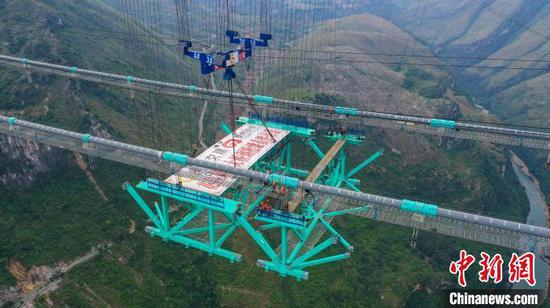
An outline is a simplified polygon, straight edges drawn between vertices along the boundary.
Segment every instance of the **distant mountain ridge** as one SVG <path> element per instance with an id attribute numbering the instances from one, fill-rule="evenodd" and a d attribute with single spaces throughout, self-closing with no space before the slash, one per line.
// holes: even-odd
<path id="1" fill-rule="evenodd" d="M 458 68 L 452 69 L 453 74 L 467 90 L 471 94 L 479 99 L 478 103 L 485 105 L 507 122 L 517 124 L 550 126 L 550 107 L 542 102 L 550 96 L 549 88 L 544 86 L 550 72 L 538 70 L 520 70 L 475 68 L 475 65 L 500 67 L 505 66 L 538 69 L 550 69 L 550 2 L 542 0 L 523 1 L 519 0 L 418 0 L 396 0 L 392 1 L 372 0 L 365 6 L 368 11 L 385 17 L 416 37 L 428 46 L 437 56 L 450 57 L 479 58 L 481 59 L 441 59 L 449 64 L 472 65 L 472 68 L 464 69 Z M 481 60 L 485 58 L 536 60 L 531 62 L 495 60 Z"/>

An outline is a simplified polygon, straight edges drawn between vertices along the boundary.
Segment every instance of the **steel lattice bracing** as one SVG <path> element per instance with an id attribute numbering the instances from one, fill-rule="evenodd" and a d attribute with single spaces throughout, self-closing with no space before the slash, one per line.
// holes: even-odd
<path id="1" fill-rule="evenodd" d="M 419 117 L 358 110 L 354 108 L 340 107 L 335 107 L 295 101 L 278 99 L 271 97 L 233 93 L 197 87 L 193 85 L 183 85 L 101 72 L 7 56 L 0 55 L 0 63 L 9 66 L 28 71 L 36 71 L 48 73 L 136 90 L 159 93 L 165 95 L 201 98 L 218 98 L 219 101 L 224 102 L 221 98 L 227 99 L 231 96 L 235 103 L 247 106 L 252 104 L 259 108 L 268 108 L 321 119 L 345 119 L 361 125 L 392 129 L 400 129 L 418 133 L 489 142 L 500 144 L 550 150 L 550 132 L 544 131 L 517 129 L 500 126 Z"/>
<path id="2" fill-rule="evenodd" d="M 400 200 L 302 181 L 294 181 L 291 177 L 274 178 L 268 174 L 197 160 L 180 154 L 155 150 L 68 131 L 7 117 L 0 116 L 0 133 L 24 138 L 29 140 L 54 146 L 131 165 L 168 173 L 174 172 L 186 164 L 208 168 L 241 176 L 241 181 L 255 180 L 259 188 L 263 183 L 275 180 L 294 189 L 305 189 L 305 200 L 311 200 L 312 196 L 316 196 L 315 219 L 323 218 L 328 224 L 333 217 L 344 214 L 353 214 L 377 220 L 486 243 L 522 250 L 534 251 L 543 254 L 550 255 L 548 248 L 550 237 L 550 229 L 494 218 L 446 209 L 407 200 Z M 322 236 L 322 232 L 317 233 L 316 228 L 311 228 L 311 242 L 305 244 L 313 246 Z"/>

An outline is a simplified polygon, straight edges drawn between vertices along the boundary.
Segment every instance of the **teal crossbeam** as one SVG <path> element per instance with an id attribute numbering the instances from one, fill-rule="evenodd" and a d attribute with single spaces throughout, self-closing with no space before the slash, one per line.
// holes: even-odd
<path id="1" fill-rule="evenodd" d="M 352 181 L 349 180 L 351 179 L 346 179 L 345 182 L 346 185 L 351 189 L 358 192 L 361 192 L 361 190 L 356 186 L 355 185 Z"/>
<path id="2" fill-rule="evenodd" d="M 261 226 L 260 229 L 261 230 L 265 230 L 277 228 L 281 227 L 282 226 L 278 223 L 269 223 L 271 224 L 266 224 Z"/>
<path id="3" fill-rule="evenodd" d="M 229 229 L 224 232 L 217 242 L 216 245 L 217 247 L 221 247 L 223 244 L 232 234 L 239 226 L 238 224 L 233 224 Z"/>
<path id="4" fill-rule="evenodd" d="M 303 268 L 311 266 L 319 265 L 327 263 L 332 262 L 343 260 L 348 258 L 352 255 L 348 252 L 345 253 L 336 255 L 318 259 L 310 261 L 304 262 L 297 266 L 297 268 Z"/>
<path id="5" fill-rule="evenodd" d="M 293 263 L 292 261 L 292 266 L 297 267 L 299 267 L 303 262 L 312 257 L 331 246 L 337 243 L 338 241 L 337 239 L 333 237 L 326 240 L 309 251 L 305 253 L 294 261 Z"/>
<path id="6" fill-rule="evenodd" d="M 210 230 L 210 226 L 203 226 L 205 227 L 200 227 L 188 229 L 184 229 L 176 232 L 173 234 L 178 235 L 182 235 L 193 234 L 197 233 L 206 232 Z M 217 230 L 228 228 L 232 226 L 233 226 L 233 224 L 227 223 L 221 223 L 223 224 L 218 224 L 214 225 L 214 229 Z"/>
<path id="7" fill-rule="evenodd" d="M 169 231 L 169 235 L 175 234 L 177 232 L 181 229 L 191 221 L 205 209 L 199 207 L 189 213 L 174 227 Z"/>
<path id="8" fill-rule="evenodd" d="M 222 121 L 220 124 L 220 126 L 225 133 L 229 135 L 232 134 L 232 131 L 226 123 Z"/>
<path id="9" fill-rule="evenodd" d="M 307 138 L 309 139 L 306 139 L 308 144 L 312 149 L 319 157 L 321 159 L 326 155 L 323 152 L 311 138 Z"/>
<path id="10" fill-rule="evenodd" d="M 381 150 L 372 155 L 360 164 L 350 171 L 347 175 L 348 178 L 350 178 L 370 164 L 375 160 L 381 156 L 383 155 L 383 151 Z"/>
<path id="11" fill-rule="evenodd" d="M 192 247 L 196 249 L 202 250 L 206 252 L 210 255 L 217 255 L 228 259 L 232 262 L 238 262 L 242 260 L 242 255 L 233 252 L 225 249 L 210 245 L 194 239 L 189 238 L 179 235 L 172 235 L 165 239 L 179 243 L 187 247 Z M 158 236 L 164 238 L 162 232 L 157 228 L 151 227 L 147 227 L 145 231 L 149 233 L 153 236 Z"/>
<path id="12" fill-rule="evenodd" d="M 295 168 L 290 168 L 288 171 L 290 175 L 295 175 L 299 176 L 306 177 L 310 174 L 309 173 L 308 171 Z"/>
<path id="13" fill-rule="evenodd" d="M 228 259 L 233 262 L 238 262 L 242 260 L 242 255 L 233 252 L 222 248 L 212 246 L 196 240 L 181 236 L 175 235 L 170 238 L 170 239 L 175 242 L 185 245 L 187 247 L 191 247 L 202 250 L 210 254 L 214 254 Z"/>
<path id="14" fill-rule="evenodd" d="M 287 268 L 286 266 L 272 262 L 264 260 L 257 260 L 257 265 L 262 268 L 266 271 L 271 271 L 278 272 L 281 276 L 285 277 L 286 276 L 290 276 L 295 277 L 298 281 L 303 280 L 307 280 L 309 276 L 309 273 L 300 269 L 291 268 Z"/>

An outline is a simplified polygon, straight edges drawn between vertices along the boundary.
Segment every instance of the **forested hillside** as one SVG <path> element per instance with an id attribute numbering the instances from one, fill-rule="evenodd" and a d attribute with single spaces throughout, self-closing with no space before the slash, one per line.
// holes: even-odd
<path id="1" fill-rule="evenodd" d="M 53 266 L 60 261 L 68 262 L 85 253 L 92 247 L 105 242 L 114 243 L 96 257 L 64 275 L 59 289 L 38 299 L 38 305 L 84 307 L 107 306 L 306 306 L 418 306 L 437 306 L 440 300 L 439 290 L 456 282 L 448 273 L 448 260 L 456 257 L 459 248 L 479 249 L 480 245 L 421 232 L 417 248 L 410 248 L 410 229 L 350 217 L 340 218 L 336 225 L 356 248 L 350 260 L 311 269 L 311 280 L 300 282 L 263 272 L 254 264 L 261 252 L 245 234 L 241 233 L 228 242 L 228 246 L 245 252 L 245 261 L 235 264 L 150 237 L 143 230 L 147 223 L 139 209 L 119 186 L 128 180 L 134 183 L 146 176 L 145 171 L 110 162 L 89 160 L 66 151 L 50 149 L 10 138 L 0 137 L 0 195 L 0 235 L 0 290 L 15 286 L 32 290 L 35 283 L 23 271 L 31 272 L 34 266 Z M 129 49 L 122 30 L 129 29 L 139 38 L 156 36 L 138 23 L 131 23 L 114 8 L 98 0 L 9 0 L 0 2 L 0 53 L 84 68 L 179 82 L 189 81 L 188 70 L 198 70 L 198 66 L 178 55 L 174 42 L 138 40 Z M 521 221 L 527 215 L 528 205 L 504 151 L 498 147 L 465 141 L 443 140 L 399 132 L 369 130 L 366 143 L 350 153 L 350 165 L 358 163 L 378 149 L 385 149 L 385 155 L 359 177 L 364 191 L 438 203 L 446 207 L 463 209 Z M 197 121 L 202 101 L 187 99 L 170 99 L 156 95 L 138 93 L 134 100 L 128 91 L 33 72 L 30 85 L 24 73 L 0 66 L 0 113 L 151 147 L 191 153 L 197 138 Z M 436 68 L 370 63 L 351 64 L 341 61 L 314 64 L 289 76 L 280 95 L 328 104 L 344 101 L 347 105 L 366 109 L 465 119 L 495 119 L 481 115 L 453 85 L 454 75 Z M 334 32 L 324 50 L 360 51 L 364 49 L 383 52 L 405 49 L 415 39 L 387 19 L 367 14 L 330 21 Z M 226 114 L 224 106 L 218 106 L 208 125 L 208 143 L 214 140 L 214 131 Z M 273 82 L 268 71 L 257 88 L 265 89 Z M 311 153 L 304 152 L 302 164 L 312 166 Z M 430 54 L 429 46 L 417 43 L 415 49 Z M 281 62 L 273 61 L 273 73 L 281 68 Z M 319 140 L 322 147 L 327 148 L 328 142 Z M 313 35 L 296 39 L 315 39 Z"/>

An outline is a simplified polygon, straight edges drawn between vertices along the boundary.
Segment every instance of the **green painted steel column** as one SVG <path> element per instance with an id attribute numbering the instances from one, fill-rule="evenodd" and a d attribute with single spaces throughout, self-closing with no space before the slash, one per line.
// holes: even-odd
<path id="1" fill-rule="evenodd" d="M 161 223 L 160 230 L 161 228 L 162 235 L 163 237 L 167 236 L 167 223 L 165 220 L 165 218 L 157 202 L 155 202 L 154 205 L 156 211 L 158 216 Z"/>
<path id="2" fill-rule="evenodd" d="M 214 213 L 212 209 L 210 209 L 208 210 L 209 218 L 209 234 L 210 244 L 213 246 L 217 245 L 216 244 L 216 231 L 214 227 L 215 222 L 215 218 Z"/>
<path id="3" fill-rule="evenodd" d="M 272 172 L 278 171 L 276 172 L 278 172 L 282 170 L 282 167 L 280 166 L 283 166 L 285 158 L 285 155 L 288 149 L 285 147 L 282 152 L 279 156 L 277 160 L 277 166 L 276 170 L 272 170 Z"/>
<path id="4" fill-rule="evenodd" d="M 169 215 L 169 211 L 168 200 L 166 196 L 161 195 L 161 208 L 166 225 L 167 228 L 169 228 L 170 222 Z"/>
<path id="5" fill-rule="evenodd" d="M 342 159 L 341 167 L 340 171 L 339 176 L 341 179 L 345 177 L 346 161 L 346 154 L 345 150 L 347 146 L 348 145 L 344 145 L 344 146 L 340 151 L 341 161 Z"/>
<path id="6" fill-rule="evenodd" d="M 290 142 L 289 142 L 286 147 L 287 148 L 286 157 L 286 169 L 287 175 L 289 175 L 292 168 L 292 160 L 291 162 L 292 148 Z"/>
<path id="7" fill-rule="evenodd" d="M 283 226 L 281 228 L 281 260 L 282 264 L 286 264 L 287 254 L 287 231 L 288 233 L 287 227 Z"/>

